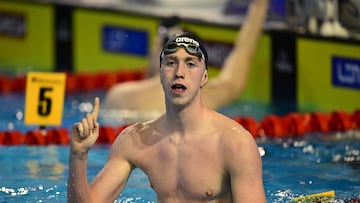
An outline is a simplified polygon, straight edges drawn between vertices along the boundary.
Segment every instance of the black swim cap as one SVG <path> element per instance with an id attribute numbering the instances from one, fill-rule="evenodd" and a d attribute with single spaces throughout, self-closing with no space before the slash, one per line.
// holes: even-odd
<path id="1" fill-rule="evenodd" d="M 184 47 L 185 49 L 189 54 L 198 56 L 200 59 L 204 59 L 206 67 L 207 69 L 208 55 L 208 54 L 206 50 L 202 41 L 195 35 L 191 33 L 186 32 L 179 35 L 177 35 L 169 39 L 164 45 L 160 55 L 160 63 L 161 63 L 164 56 L 168 54 L 170 54 L 176 52 L 179 47 Z"/>

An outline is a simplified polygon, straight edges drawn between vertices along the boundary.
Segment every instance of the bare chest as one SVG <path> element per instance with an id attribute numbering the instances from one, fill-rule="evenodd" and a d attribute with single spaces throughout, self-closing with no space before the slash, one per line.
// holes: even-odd
<path id="1" fill-rule="evenodd" d="M 202 201 L 216 199 L 226 196 L 230 193 L 229 178 L 223 167 L 222 155 L 217 145 L 212 142 L 190 142 L 188 143 L 160 143 L 147 152 L 148 160 L 141 163 L 140 167 L 147 173 L 152 186 L 159 196 L 164 197 L 183 197 L 187 199 Z"/>

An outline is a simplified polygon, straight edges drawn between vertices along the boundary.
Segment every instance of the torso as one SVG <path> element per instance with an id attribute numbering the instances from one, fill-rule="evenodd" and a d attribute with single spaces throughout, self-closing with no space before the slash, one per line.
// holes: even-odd
<path id="1" fill-rule="evenodd" d="M 211 126 L 207 131 L 200 134 L 195 133 L 190 136 L 185 136 L 173 134 L 170 135 L 162 133 L 156 122 L 145 124 L 137 124 L 131 127 L 130 131 L 136 131 L 135 136 L 133 132 L 128 133 L 131 144 L 126 144 L 126 146 L 135 146 L 131 149 L 127 151 L 126 156 L 134 167 L 139 167 L 148 175 L 151 185 L 158 195 L 158 202 L 231 202 L 231 196 L 230 179 L 224 165 L 222 142 L 222 134 L 224 130 L 215 125 Z"/>

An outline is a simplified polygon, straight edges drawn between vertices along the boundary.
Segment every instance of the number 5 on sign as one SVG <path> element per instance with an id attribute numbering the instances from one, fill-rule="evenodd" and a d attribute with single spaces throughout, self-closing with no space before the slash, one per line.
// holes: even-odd
<path id="1" fill-rule="evenodd" d="M 30 125 L 38 125 L 42 126 L 49 125 L 60 125 L 62 120 L 62 116 L 64 101 L 66 77 L 64 73 L 49 73 L 33 72 L 29 72 L 27 76 L 26 88 L 25 107 L 25 124 Z"/>

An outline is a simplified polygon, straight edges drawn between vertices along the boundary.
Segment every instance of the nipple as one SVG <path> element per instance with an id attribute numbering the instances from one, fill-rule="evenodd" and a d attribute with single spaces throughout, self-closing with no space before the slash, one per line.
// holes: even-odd
<path id="1" fill-rule="evenodd" d="M 207 189 L 206 195 L 210 197 L 211 195 L 212 197 L 213 193 L 211 189 L 209 189 L 208 191 Z"/>

